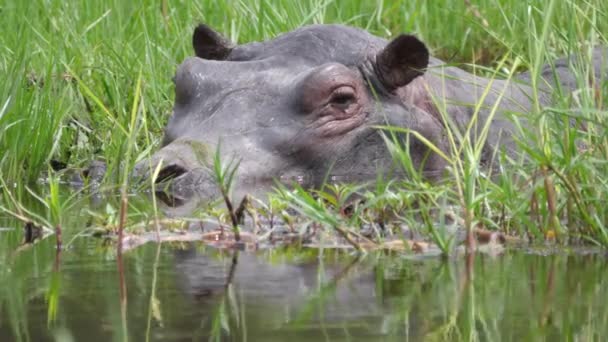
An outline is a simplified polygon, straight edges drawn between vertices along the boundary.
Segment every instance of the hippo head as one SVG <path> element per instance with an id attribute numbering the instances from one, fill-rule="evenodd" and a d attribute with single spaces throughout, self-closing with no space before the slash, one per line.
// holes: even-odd
<path id="1" fill-rule="evenodd" d="M 140 163 L 135 170 L 148 172 L 162 162 L 157 182 L 169 181 L 181 187 L 213 187 L 210 163 L 219 145 L 223 162 L 238 160 L 237 182 L 301 178 L 317 183 L 328 175 L 373 177 L 379 172 L 388 171 L 394 164 L 377 125 L 393 125 L 417 131 L 429 141 L 439 144 L 442 136 L 442 125 L 436 117 L 405 100 L 402 90 L 423 73 L 429 62 L 429 53 L 424 44 L 412 35 L 402 35 L 389 42 L 358 29 L 337 25 L 320 25 L 308 26 L 264 42 L 234 45 L 204 24 L 194 30 L 193 45 L 196 56 L 187 59 L 178 67 L 174 80 L 176 93 L 174 110 L 165 131 L 162 147 L 151 159 Z M 445 164 L 422 143 L 411 137 L 409 147 L 413 163 L 424 171 L 440 171 Z"/>

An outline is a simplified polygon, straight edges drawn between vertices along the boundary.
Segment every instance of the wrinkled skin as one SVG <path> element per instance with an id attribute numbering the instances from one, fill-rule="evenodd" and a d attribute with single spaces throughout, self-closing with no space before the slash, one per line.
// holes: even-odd
<path id="1" fill-rule="evenodd" d="M 389 172 L 394 164 L 377 125 L 392 125 L 416 131 L 443 151 L 448 151 L 445 130 L 438 107 L 444 107 L 451 120 L 464 131 L 475 112 L 475 103 L 483 102 L 479 113 L 481 129 L 495 103 L 499 103 L 485 146 L 481 163 L 489 163 L 497 147 L 514 157 L 516 152 L 509 112 L 525 112 L 533 105 L 529 96 L 532 92 L 525 81 L 491 80 L 476 76 L 432 58 L 424 44 L 412 35 L 401 35 L 389 42 L 359 29 L 337 25 L 320 25 L 308 26 L 282 35 L 272 40 L 234 46 L 204 24 L 194 31 L 193 42 L 196 57 L 187 58 L 178 68 L 174 79 L 176 95 L 173 115 L 167 125 L 161 149 L 152 158 L 137 165 L 135 175 L 148 175 L 157 164 L 163 162 L 157 182 L 171 181 L 174 188 L 195 188 L 212 196 L 217 187 L 211 174 L 211 161 L 219 144 L 223 164 L 235 159 L 240 162 L 236 181 L 242 186 L 250 182 L 303 177 L 314 184 L 323 180 L 327 174 L 373 179 L 378 172 Z M 419 141 L 410 136 L 409 149 L 413 163 L 430 178 L 442 177 L 446 162 Z M 565 59 L 558 63 L 558 75 L 567 82 L 553 79 L 553 72 L 542 73 L 548 81 L 571 89 L 576 86 Z M 600 77 L 606 49 L 595 50 L 596 77 Z M 541 95 L 541 101 L 549 102 L 550 94 Z"/>

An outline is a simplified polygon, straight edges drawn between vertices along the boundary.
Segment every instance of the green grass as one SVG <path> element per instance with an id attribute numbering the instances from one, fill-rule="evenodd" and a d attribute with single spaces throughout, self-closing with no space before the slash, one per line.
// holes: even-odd
<path id="1" fill-rule="evenodd" d="M 73 167 L 84 166 L 96 158 L 108 162 L 107 184 L 125 184 L 132 164 L 157 148 L 174 99 L 171 79 L 177 66 L 191 52 L 191 31 L 198 22 L 205 22 L 238 43 L 266 39 L 307 23 L 342 23 L 362 27 L 387 39 L 402 32 L 414 32 L 431 47 L 435 56 L 473 71 L 472 63 L 486 66 L 485 75 L 507 78 L 509 72 L 527 70 L 537 76 L 541 66 L 564 54 L 588 51 L 589 46 L 608 42 L 608 2 L 601 0 L 532 1 L 506 0 L 454 1 L 381 1 L 277 0 L 172 2 L 168 1 L 27 1 L 7 0 L 0 5 L 3 21 L 0 27 L 0 90 L 0 176 L 6 184 L 26 184 L 36 180 L 48 170 L 50 160 L 58 160 Z M 575 97 L 562 96 L 551 109 L 537 106 L 531 114 L 534 129 L 525 133 L 531 142 L 521 146 L 531 163 L 509 162 L 502 175 L 489 175 L 478 165 L 480 148 L 454 133 L 450 180 L 431 185 L 412 170 L 406 151 L 397 144 L 391 148 L 396 159 L 412 177 L 407 181 L 380 182 L 376 189 L 351 191 L 368 199 L 364 209 L 380 216 L 389 211 L 400 220 L 427 232 L 446 251 L 450 244 L 436 229 L 434 208 L 455 207 L 469 229 L 476 225 L 540 239 L 555 233 L 562 240 L 575 237 L 608 247 L 608 212 L 603 200 L 608 197 L 607 166 L 606 105 L 606 84 L 598 93 L 582 92 Z M 298 191 L 277 196 L 311 219 L 341 229 L 357 229 L 367 218 L 344 220 L 338 215 L 345 204 L 328 190 L 321 190 L 314 196 Z M 571 117 L 586 124 L 586 130 L 568 124 Z M 586 66 L 576 71 L 585 85 Z M 3 207 L 10 206 L 4 193 Z"/>

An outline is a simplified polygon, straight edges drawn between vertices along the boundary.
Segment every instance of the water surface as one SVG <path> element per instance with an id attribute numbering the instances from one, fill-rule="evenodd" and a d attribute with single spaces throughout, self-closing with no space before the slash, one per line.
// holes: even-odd
<path id="1" fill-rule="evenodd" d="M 600 251 L 559 248 L 514 249 L 495 257 L 479 254 L 472 260 L 461 257 L 446 260 L 435 257 L 418 258 L 396 253 L 374 253 L 359 255 L 352 251 L 282 248 L 253 252 L 218 250 L 201 243 L 149 243 L 119 255 L 114 243 L 82 234 L 88 227 L 113 215 L 116 202 L 106 200 L 97 202 L 75 202 L 65 214 L 63 222 L 63 250 L 57 254 L 54 235 L 32 245 L 22 246 L 23 223 L 10 218 L 0 218 L 0 341 L 201 341 L 212 340 L 261 341 L 413 341 L 476 340 L 487 341 L 570 340 L 603 340 L 608 334 L 608 282 L 607 255 Z M 103 218 L 94 218 L 90 210 L 103 214 Z M 47 209 L 41 206 L 37 209 L 43 216 Z"/>
<path id="2" fill-rule="evenodd" d="M 459 340 L 477 336 L 480 340 L 598 340 L 608 332 L 608 314 L 604 306 L 608 301 L 606 256 L 601 254 L 584 255 L 561 252 L 549 255 L 513 251 L 499 257 L 477 256 L 471 268 L 464 259 L 445 261 L 437 259 L 413 260 L 396 255 L 369 254 L 363 257 L 344 252 L 275 250 L 255 253 L 217 251 L 198 243 L 171 245 L 148 244 L 124 255 L 122 262 L 126 300 L 121 304 L 121 282 L 120 267 L 113 249 L 103 247 L 101 241 L 82 240 L 63 252 L 58 267 L 53 252 L 53 243 L 48 239 L 5 260 L 0 273 L 0 341 L 35 341 L 56 340 L 93 341 L 128 340 L 181 341 L 217 339 L 261 341 L 353 340 Z"/>

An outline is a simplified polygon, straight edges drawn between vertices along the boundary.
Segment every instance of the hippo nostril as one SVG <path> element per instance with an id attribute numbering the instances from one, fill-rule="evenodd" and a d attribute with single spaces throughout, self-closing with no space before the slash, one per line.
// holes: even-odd
<path id="1" fill-rule="evenodd" d="M 155 183 L 160 183 L 174 179 L 175 179 L 188 172 L 188 170 L 180 166 L 175 164 L 171 164 L 161 169 L 156 179 Z"/>

